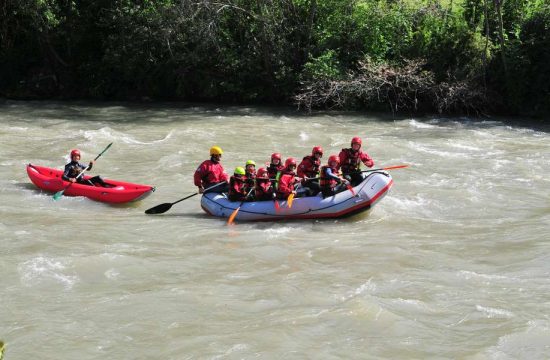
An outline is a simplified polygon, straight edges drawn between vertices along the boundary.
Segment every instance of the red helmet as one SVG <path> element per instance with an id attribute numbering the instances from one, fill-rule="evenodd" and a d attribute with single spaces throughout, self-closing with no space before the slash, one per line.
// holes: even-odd
<path id="1" fill-rule="evenodd" d="M 352 147 L 354 145 L 352 144 L 357 144 L 362 145 L 362 139 L 359 137 L 353 137 L 351 143 Z"/>
<path id="2" fill-rule="evenodd" d="M 271 156 L 271 160 L 276 159 L 278 159 L 280 162 L 282 158 L 280 153 L 273 153 Z"/>
<path id="3" fill-rule="evenodd" d="M 73 149 L 72 151 L 71 149 L 70 155 L 71 159 L 76 155 L 78 155 L 80 158 L 81 154 L 80 151 L 77 149 Z"/>
<path id="4" fill-rule="evenodd" d="M 313 147 L 312 151 L 312 155 L 316 155 L 314 154 L 319 153 L 322 155 L 323 155 L 323 150 L 321 146 L 316 146 L 314 147 Z"/>
<path id="5" fill-rule="evenodd" d="M 258 169 L 256 177 L 259 178 L 264 179 L 269 179 L 268 172 L 264 167 L 262 167 Z"/>
<path id="6" fill-rule="evenodd" d="M 332 155 L 328 158 L 328 162 L 329 164 L 334 161 L 335 161 L 338 165 L 340 161 L 338 155 Z"/>
<path id="7" fill-rule="evenodd" d="M 297 164 L 296 159 L 292 157 L 290 157 L 286 159 L 285 163 L 285 167 L 288 168 L 292 165 L 296 166 Z"/>

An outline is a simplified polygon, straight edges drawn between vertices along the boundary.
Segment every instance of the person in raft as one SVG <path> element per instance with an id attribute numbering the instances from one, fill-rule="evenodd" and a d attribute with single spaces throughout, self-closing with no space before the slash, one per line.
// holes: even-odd
<path id="1" fill-rule="evenodd" d="M 246 186 L 246 189 L 247 193 L 252 189 L 255 187 L 256 171 L 256 167 L 255 169 L 256 163 L 252 160 L 248 160 L 245 165 Z"/>
<path id="2" fill-rule="evenodd" d="M 292 193 L 296 194 L 295 185 L 299 182 L 295 172 L 296 168 L 296 161 L 293 157 L 288 157 L 285 162 L 285 167 L 281 170 L 280 175 L 276 192 L 278 199 L 286 200 Z"/>
<path id="3" fill-rule="evenodd" d="M 230 201 L 244 201 L 249 193 L 246 187 L 246 173 L 244 167 L 236 167 L 233 176 L 230 177 L 228 197 Z"/>
<path id="4" fill-rule="evenodd" d="M 282 157 L 280 153 L 273 153 L 271 156 L 270 164 L 266 164 L 267 166 L 268 175 L 269 177 L 272 181 L 273 186 L 277 187 L 277 181 L 279 174 L 284 168 L 282 164 Z"/>
<path id="5" fill-rule="evenodd" d="M 273 186 L 268 173 L 267 169 L 262 167 L 257 170 L 255 189 L 255 200 L 260 201 L 272 200 L 275 195 L 273 190 Z"/>
<path id="6" fill-rule="evenodd" d="M 78 149 L 73 149 L 70 153 L 71 161 L 65 165 L 64 172 L 62 176 L 62 180 L 68 181 L 74 183 L 76 182 L 81 184 L 95 186 L 97 185 L 105 187 L 110 187 L 103 180 L 99 175 L 86 180 L 84 180 L 83 175 L 80 177 L 78 177 L 82 172 L 87 170 L 91 170 L 96 161 L 92 160 L 88 165 L 80 164 L 81 154 Z"/>
<path id="7" fill-rule="evenodd" d="M 331 155 L 328 160 L 328 164 L 321 167 L 320 176 L 320 185 L 323 197 L 331 196 L 346 189 L 349 184 L 349 181 L 340 177 L 338 169 L 339 165 L 339 157 L 336 155 Z"/>
<path id="8" fill-rule="evenodd" d="M 302 181 L 302 186 L 307 189 L 307 195 L 311 196 L 315 195 L 320 192 L 319 178 L 319 172 L 321 165 L 321 159 L 323 154 L 323 150 L 321 146 L 315 146 L 312 150 L 312 154 L 304 157 L 300 163 L 297 168 L 297 175 L 305 180 Z"/>
<path id="9" fill-rule="evenodd" d="M 198 188 L 199 193 L 212 192 L 228 192 L 228 176 L 225 172 L 223 167 L 220 162 L 223 152 L 221 148 L 217 146 L 210 147 L 210 160 L 206 160 L 199 165 L 194 174 L 194 183 Z"/>
<path id="10" fill-rule="evenodd" d="M 366 153 L 361 151 L 362 141 L 361 137 L 353 137 L 351 143 L 351 148 L 342 149 L 339 154 L 340 168 L 345 178 L 349 180 L 353 186 L 358 185 L 363 179 L 360 167 L 362 161 L 369 168 L 374 166 L 374 160 Z"/>

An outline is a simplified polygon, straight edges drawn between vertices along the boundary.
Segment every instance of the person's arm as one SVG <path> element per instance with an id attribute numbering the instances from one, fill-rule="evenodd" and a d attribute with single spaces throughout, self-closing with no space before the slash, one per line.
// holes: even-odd
<path id="1" fill-rule="evenodd" d="M 374 166 L 374 162 L 372 158 L 366 153 L 365 152 L 361 152 L 360 156 L 363 163 L 368 167 L 372 167 Z"/>
<path id="2" fill-rule="evenodd" d="M 203 174 L 205 170 L 204 167 L 204 163 L 202 163 L 196 170 L 194 174 L 194 183 L 199 189 L 199 193 L 202 193 L 204 190 L 202 182 Z"/>
<path id="3" fill-rule="evenodd" d="M 327 168 L 325 172 L 325 173 L 328 178 L 331 178 L 339 182 L 342 182 L 347 183 L 349 182 L 345 179 L 340 178 L 340 177 L 332 172 L 331 168 Z"/>
<path id="4" fill-rule="evenodd" d="M 69 177 L 69 174 L 71 169 L 70 164 L 66 164 L 65 167 L 63 175 L 62 174 L 62 179 L 66 181 L 71 181 Z"/>

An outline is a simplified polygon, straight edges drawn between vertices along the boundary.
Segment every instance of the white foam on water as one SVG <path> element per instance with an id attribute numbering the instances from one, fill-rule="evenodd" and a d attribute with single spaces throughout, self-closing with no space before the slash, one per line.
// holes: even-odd
<path id="1" fill-rule="evenodd" d="M 523 330 L 507 334 L 499 338 L 497 344 L 491 347 L 485 351 L 485 355 L 492 359 L 502 360 L 514 359 L 545 360 L 550 358 L 550 329 L 548 320 L 532 320 L 528 322 Z"/>
<path id="2" fill-rule="evenodd" d="M 40 256 L 29 260 L 19 265 L 18 269 L 20 274 L 21 280 L 23 284 L 30 287 L 53 280 L 53 281 L 62 284 L 67 289 L 72 288 L 75 283 L 79 281 L 79 278 L 75 275 L 66 274 L 66 266 L 61 261 L 42 256 Z"/>
<path id="3" fill-rule="evenodd" d="M 482 313 L 488 318 L 510 318 L 514 317 L 514 314 L 510 311 L 504 309 L 500 309 L 496 308 L 483 306 L 479 305 L 476 305 L 476 310 Z"/>
<path id="4" fill-rule="evenodd" d="M 419 129 L 430 129 L 437 128 L 437 126 L 436 125 L 432 125 L 424 122 L 420 122 L 416 120 L 412 119 L 414 120 L 409 120 L 408 123 L 410 126 L 411 127 Z"/>
<path id="5" fill-rule="evenodd" d="M 164 138 L 148 142 L 140 141 L 129 135 L 112 129 L 109 127 L 103 127 L 98 130 L 88 130 L 82 131 L 83 136 L 88 140 L 93 141 L 98 140 L 121 141 L 127 144 L 152 145 L 164 142 L 168 140 L 173 136 L 174 130 L 169 131 L 167 135 L 166 134 Z"/>

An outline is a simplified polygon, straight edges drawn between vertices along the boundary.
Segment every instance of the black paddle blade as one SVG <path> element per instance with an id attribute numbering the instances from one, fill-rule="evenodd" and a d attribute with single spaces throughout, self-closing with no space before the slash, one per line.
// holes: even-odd
<path id="1" fill-rule="evenodd" d="M 149 209 L 144 212 L 147 214 L 159 214 L 163 213 L 167 211 L 172 207 L 172 203 L 165 203 L 158 205 Z"/>

